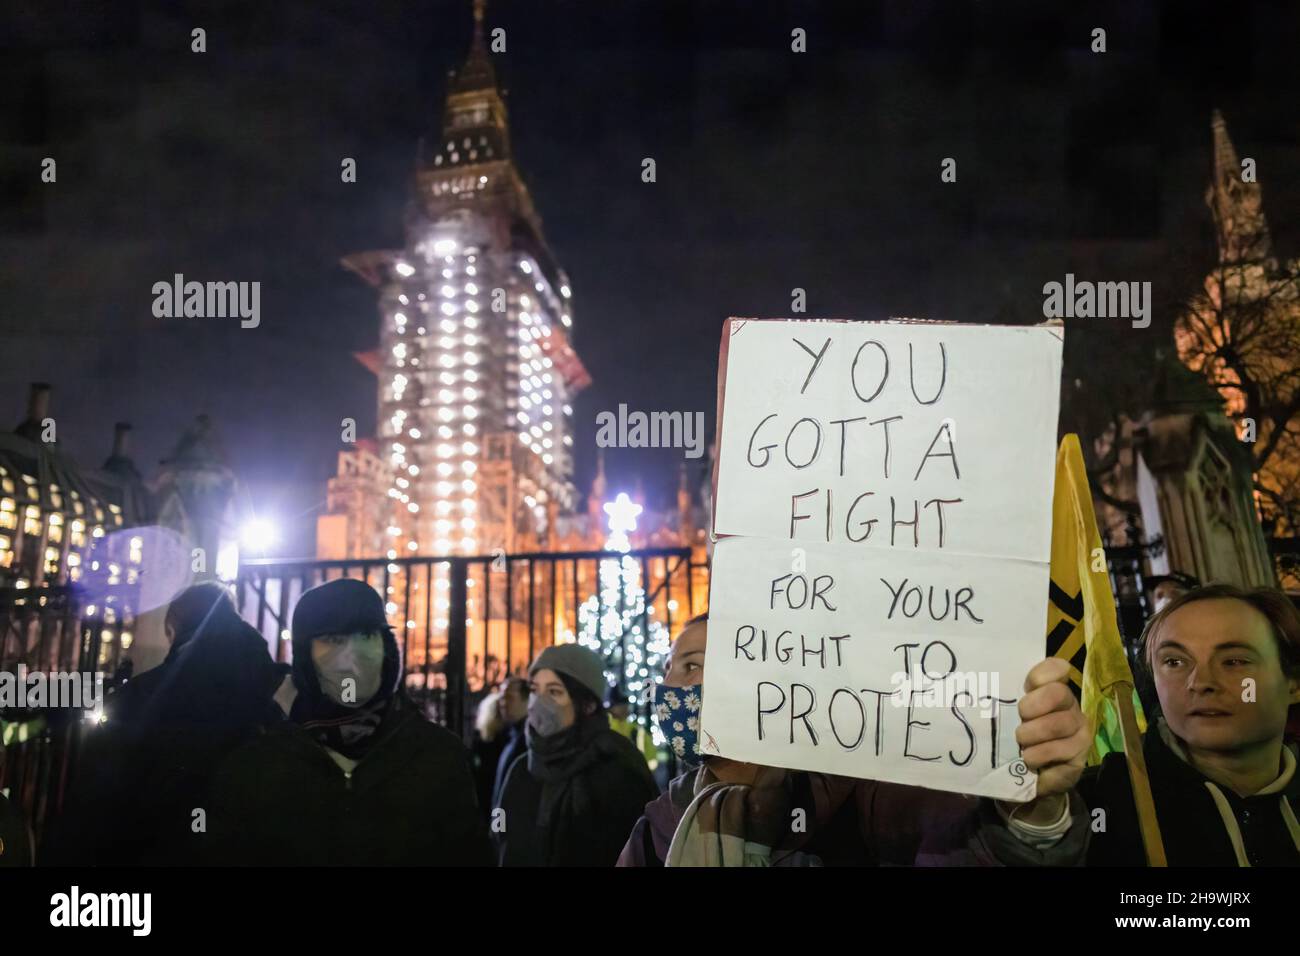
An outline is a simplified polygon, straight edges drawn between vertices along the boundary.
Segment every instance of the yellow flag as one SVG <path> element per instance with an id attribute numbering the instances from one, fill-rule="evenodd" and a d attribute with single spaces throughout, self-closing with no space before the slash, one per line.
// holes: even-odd
<path id="1" fill-rule="evenodd" d="M 1108 697 L 1113 686 L 1121 681 L 1131 684 L 1133 679 L 1119 631 L 1116 609 L 1078 438 L 1073 434 L 1066 434 L 1058 447 L 1054 494 L 1047 637 L 1047 653 L 1071 662 L 1070 677 L 1094 732 L 1094 746 L 1088 762 L 1097 763 L 1107 750 L 1120 749 L 1117 718 Z M 1138 707 L 1138 722 L 1141 730 L 1146 724 Z"/>

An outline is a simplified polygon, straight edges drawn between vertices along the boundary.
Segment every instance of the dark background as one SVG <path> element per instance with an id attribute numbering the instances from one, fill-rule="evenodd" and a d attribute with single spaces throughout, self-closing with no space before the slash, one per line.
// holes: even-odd
<path id="1" fill-rule="evenodd" d="M 1150 373 L 1152 351 L 1166 343 L 1177 302 L 1215 253 L 1204 193 L 1211 169 L 1210 110 L 1222 108 L 1240 155 L 1256 158 L 1274 238 L 1284 250 L 1296 245 L 1291 213 L 1300 203 L 1300 9 L 1287 3 L 1134 2 L 671 2 L 667 0 L 489 0 L 486 26 L 506 28 L 508 51 L 494 61 L 507 95 L 515 153 L 574 291 L 575 342 L 596 383 L 575 402 L 577 483 L 585 491 L 595 464 L 595 414 L 606 409 L 705 411 L 712 429 L 718 336 L 725 316 L 789 316 L 791 288 L 807 289 L 808 315 L 868 319 L 893 315 L 1020 323 L 1042 320 L 1042 286 L 1073 270 L 1081 279 L 1153 281 L 1157 322 L 1141 331 L 1122 320 L 1076 320 L 1067 335 L 1065 428 L 1126 400 Z M 198 411 L 213 415 L 256 509 L 288 526 L 281 553 L 307 554 L 346 416 L 373 430 L 376 380 L 350 356 L 377 343 L 375 292 L 337 263 L 346 252 L 398 246 L 419 138 L 437 138 L 447 70 L 462 62 L 471 34 L 470 0 L 233 0 L 224 3 L 3 1 L 0 10 L 0 423 L 21 420 L 28 381 L 50 381 L 61 446 L 89 466 L 108 455 L 113 421 L 135 423 L 135 459 L 147 476 Z M 235 319 L 154 319 L 151 286 L 179 272 L 194 280 L 262 281 L 262 327 L 243 331 Z M 622 449 L 608 457 L 612 493 L 643 479 L 650 506 L 669 502 L 681 452 Z M 340 183 L 342 157 L 357 158 L 359 182 Z M 208 53 L 190 53 L 190 29 L 206 28 Z M 58 160 L 58 183 L 39 182 L 45 155 Z M 807 29 L 809 53 L 790 52 L 792 28 Z M 1091 29 L 1106 28 L 1108 53 L 1090 53 Z M 658 183 L 641 183 L 640 160 L 657 159 Z M 942 158 L 957 158 L 958 182 L 939 181 Z"/>

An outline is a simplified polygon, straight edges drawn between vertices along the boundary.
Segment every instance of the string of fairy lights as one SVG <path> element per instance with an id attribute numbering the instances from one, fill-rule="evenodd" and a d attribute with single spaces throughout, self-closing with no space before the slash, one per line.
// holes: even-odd
<path id="1" fill-rule="evenodd" d="M 638 699 L 662 674 L 670 645 L 668 627 L 653 617 L 656 608 L 646 606 L 646 593 L 641 583 L 641 566 L 626 553 L 632 549 L 627 533 L 636 529 L 636 519 L 643 507 L 620 492 L 615 500 L 602 506 L 608 518 L 609 535 L 604 549 L 624 554 L 622 558 L 601 560 L 599 570 L 599 595 L 590 595 L 579 608 L 577 642 L 599 654 L 606 663 L 606 681 L 625 690 L 630 699 Z M 663 742 L 657 726 L 650 719 L 648 708 L 634 711 L 637 720 L 654 734 L 655 743 Z M 643 631 L 642 618 L 648 623 Z"/>
<path id="2" fill-rule="evenodd" d="M 389 300 L 385 364 L 385 446 L 382 451 L 393 473 L 387 493 L 394 507 L 387 531 L 389 562 L 400 556 L 478 554 L 494 544 L 482 537 L 479 465 L 485 432 L 510 430 L 561 481 L 572 442 L 566 417 L 572 415 L 563 381 L 546 349 L 555 319 L 569 327 L 573 322 L 564 302 L 572 295 L 566 283 L 557 294 L 533 260 L 519 257 L 504 281 L 476 247 L 445 236 L 421 241 L 393 267 L 399 279 Z M 433 626 L 445 631 L 449 607 L 446 565 L 438 565 L 434 574 Z M 556 484 L 544 475 L 522 496 L 539 531 L 545 527 L 547 486 Z M 399 609 L 392 596 L 403 586 L 401 566 L 392 562 L 387 600 L 390 615 Z M 466 608 L 472 621 L 474 601 Z"/>

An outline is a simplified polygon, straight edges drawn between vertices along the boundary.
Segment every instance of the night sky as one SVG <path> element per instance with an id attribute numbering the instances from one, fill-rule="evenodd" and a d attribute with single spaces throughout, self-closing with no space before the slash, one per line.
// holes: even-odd
<path id="1" fill-rule="evenodd" d="M 807 289 L 809 316 L 867 319 L 891 316 L 1026 323 L 1042 320 L 1042 285 L 1071 272 L 1099 280 L 1153 280 L 1157 317 L 1150 330 L 1099 319 L 1070 326 L 1065 377 L 1104 405 L 1125 385 L 1112 368 L 1167 342 L 1174 304 L 1214 251 L 1204 194 L 1210 170 L 1210 110 L 1221 107 L 1240 155 L 1255 157 L 1276 242 L 1294 250 L 1300 195 L 1300 9 L 1291 3 L 1212 3 L 794 2 L 489 0 L 486 26 L 506 28 L 508 51 L 494 60 L 510 111 L 514 150 L 557 256 L 572 279 L 576 346 L 595 382 L 574 404 L 579 488 L 585 491 L 595 464 L 595 414 L 605 409 L 704 411 L 713 428 L 718 333 L 725 316 L 789 316 L 791 288 Z M 398 247 L 420 138 L 437 139 L 447 71 L 462 62 L 471 34 L 470 0 L 258 0 L 212 4 L 4 0 L 0 12 L 0 423 L 20 421 L 30 380 L 50 381 L 61 446 L 89 466 L 107 457 L 114 420 L 134 422 L 136 462 L 148 476 L 197 412 L 213 415 L 256 509 L 288 525 L 282 553 L 308 554 L 345 416 L 373 431 L 377 383 L 350 355 L 377 344 L 376 294 L 337 261 L 351 251 Z M 179 272 L 191 280 L 262 281 L 261 327 L 244 331 L 236 319 L 154 319 L 151 286 Z M 681 452 L 622 450 L 608 458 L 613 492 L 642 477 L 651 506 L 669 501 Z M 339 182 L 342 157 L 357 158 L 359 182 Z M 958 183 L 940 183 L 940 160 L 958 159 Z M 809 53 L 790 52 L 791 28 L 807 29 Z M 208 53 L 190 53 L 190 29 L 206 28 Z M 43 157 L 58 160 L 57 184 L 39 182 Z M 1106 28 L 1108 53 L 1089 52 L 1092 28 Z M 641 183 L 640 162 L 655 157 L 659 182 Z"/>

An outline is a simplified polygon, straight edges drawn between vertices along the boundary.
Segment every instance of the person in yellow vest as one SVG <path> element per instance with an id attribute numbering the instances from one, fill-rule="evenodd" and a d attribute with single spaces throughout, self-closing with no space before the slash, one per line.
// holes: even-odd
<path id="1" fill-rule="evenodd" d="M 644 756 L 652 772 L 657 768 L 660 758 L 659 752 L 649 732 L 641 725 L 630 718 L 630 707 L 628 699 L 619 687 L 613 687 L 608 691 L 606 704 L 611 729 L 630 740 Z"/>

